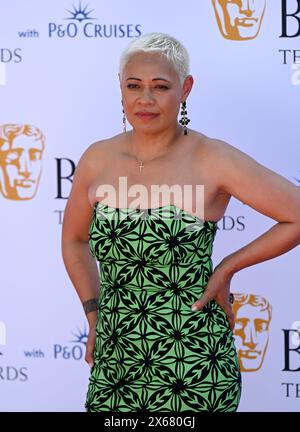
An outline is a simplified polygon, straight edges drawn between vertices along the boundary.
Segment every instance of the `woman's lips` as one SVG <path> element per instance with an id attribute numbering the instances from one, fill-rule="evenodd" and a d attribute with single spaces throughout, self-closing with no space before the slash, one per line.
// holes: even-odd
<path id="1" fill-rule="evenodd" d="M 136 116 L 141 119 L 152 119 L 160 115 L 157 113 L 151 113 L 143 112 L 139 112 L 135 114 L 137 115 Z"/>

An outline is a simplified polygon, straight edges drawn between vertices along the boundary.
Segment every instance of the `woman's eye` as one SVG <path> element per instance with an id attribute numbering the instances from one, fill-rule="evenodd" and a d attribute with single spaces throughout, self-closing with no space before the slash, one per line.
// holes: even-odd
<path id="1" fill-rule="evenodd" d="M 158 85 L 154 87 L 158 89 L 161 90 L 166 90 L 169 88 L 165 85 Z M 136 84 L 128 84 L 127 87 L 129 89 L 136 89 L 140 87 Z"/>

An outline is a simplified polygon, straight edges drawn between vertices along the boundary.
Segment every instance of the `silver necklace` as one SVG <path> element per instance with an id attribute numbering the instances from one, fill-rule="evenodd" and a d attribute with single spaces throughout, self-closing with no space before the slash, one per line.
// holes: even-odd
<path id="1" fill-rule="evenodd" d="M 134 156 L 136 160 L 139 164 L 140 174 L 143 167 L 144 168 L 145 165 L 143 164 L 143 160 L 139 159 L 135 156 Z M 160 156 L 156 156 L 158 157 L 155 157 L 147 161 L 147 163 L 152 161 L 152 160 L 157 158 Z"/>
<path id="2" fill-rule="evenodd" d="M 134 155 L 132 155 L 136 160 L 139 164 L 140 174 L 143 167 L 144 169 L 145 164 L 144 166 L 144 162 L 143 160 L 138 158 Z M 155 159 L 159 158 L 159 157 L 164 155 L 164 154 L 168 153 L 168 151 L 166 152 L 162 155 L 158 156 L 156 156 L 153 158 L 147 161 L 147 163 L 150 162 Z"/>
<path id="3" fill-rule="evenodd" d="M 143 160 L 138 158 L 134 155 L 131 156 L 135 156 L 134 157 L 139 164 L 140 174 L 142 170 L 142 167 L 143 169 L 145 165 L 143 163 L 144 161 Z M 153 158 L 146 162 L 151 162 L 151 161 L 160 157 L 160 156 L 157 156 Z M 163 157 L 167 152 L 168 154 L 168 151 L 166 152 L 162 155 Z"/>
<path id="4" fill-rule="evenodd" d="M 141 169 L 144 167 L 143 162 L 141 159 L 139 167 L 140 168 L 140 172 L 141 174 Z"/>

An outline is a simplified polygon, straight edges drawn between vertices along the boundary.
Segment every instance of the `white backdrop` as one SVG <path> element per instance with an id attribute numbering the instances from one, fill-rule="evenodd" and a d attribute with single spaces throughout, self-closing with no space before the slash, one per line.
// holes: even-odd
<path id="1" fill-rule="evenodd" d="M 105 2 L 98 0 L 81 1 L 81 9 L 85 8 L 85 17 L 80 11 L 80 1 L 58 0 L 44 1 L 0 0 L 0 102 L 1 205 L 0 368 L 0 411 L 83 411 L 88 381 L 89 368 L 84 361 L 86 322 L 80 302 L 64 268 L 60 248 L 62 214 L 71 186 L 70 179 L 58 177 L 68 177 L 86 147 L 93 142 L 122 132 L 122 114 L 117 74 L 120 53 L 132 38 L 151 31 L 162 31 L 177 37 L 188 49 L 195 83 L 187 105 L 190 127 L 211 136 L 225 140 L 298 185 L 300 177 L 299 114 L 300 88 L 300 65 L 292 61 L 293 50 L 299 50 L 300 34 L 293 37 L 281 37 L 282 1 L 268 0 L 259 34 L 252 40 L 230 40 L 221 35 L 211 0 L 191 0 L 187 3 L 153 0 L 150 4 L 134 0 Z M 243 390 L 239 411 L 300 411 L 300 372 L 299 339 L 291 330 L 299 324 L 300 293 L 299 247 L 277 258 L 243 270 L 235 275 L 232 281 L 232 292 L 262 295 L 272 306 L 272 319 L 268 331 L 269 341 L 260 370 L 243 372 Z M 1 144 L 2 132 L 7 124 L 29 125 L 39 129 L 45 137 L 45 148 L 40 162 L 31 163 L 37 174 L 42 167 L 40 181 L 24 201 L 5 189 L 7 161 L 4 157 L 7 148 Z M 219 221 L 212 260 L 216 266 L 221 258 L 253 240 L 276 223 L 233 198 L 223 219 Z M 290 35 L 299 33 L 297 21 L 291 17 L 287 22 Z M 299 1 L 287 1 L 290 12 L 296 11 Z M 289 336 L 289 346 L 284 347 L 284 328 Z M 286 370 L 285 355 L 290 359 L 290 370 Z M 252 1 L 259 7 L 264 1 Z M 22 146 L 27 141 L 21 133 Z"/>

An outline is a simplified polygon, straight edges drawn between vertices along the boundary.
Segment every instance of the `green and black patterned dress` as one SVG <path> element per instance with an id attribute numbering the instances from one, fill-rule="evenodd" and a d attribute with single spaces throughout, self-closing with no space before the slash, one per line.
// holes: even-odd
<path id="1" fill-rule="evenodd" d="M 237 411 L 241 390 L 241 376 L 232 332 L 229 327 L 225 313 L 215 301 L 211 301 L 201 310 L 193 312 L 190 307 L 202 294 L 212 272 L 212 261 L 211 257 L 217 226 L 216 221 L 204 221 L 171 204 L 153 209 L 114 208 L 96 202 L 90 226 L 90 251 L 99 263 L 100 277 L 99 308 L 94 363 L 90 376 L 85 407 L 87 412 L 139 412 Z"/>

